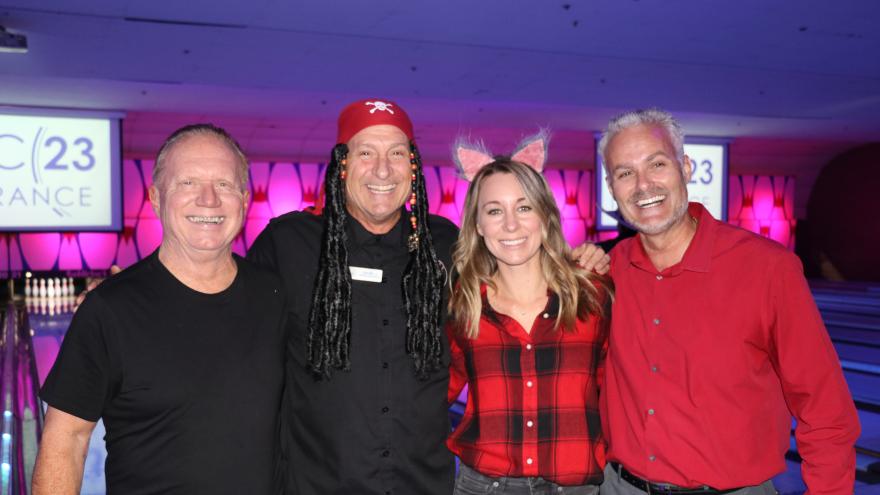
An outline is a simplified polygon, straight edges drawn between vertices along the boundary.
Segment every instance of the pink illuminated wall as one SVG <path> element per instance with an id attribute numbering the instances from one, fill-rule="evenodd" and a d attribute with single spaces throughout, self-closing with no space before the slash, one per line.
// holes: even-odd
<path id="1" fill-rule="evenodd" d="M 147 160 L 125 160 L 123 164 L 124 206 L 124 230 L 120 233 L 40 233 L 0 234 L 0 273 L 27 270 L 40 271 L 59 270 L 64 271 L 103 270 L 114 264 L 126 267 L 149 254 L 158 247 L 161 237 L 161 227 L 148 201 L 147 192 L 154 162 Z M 234 244 L 234 250 L 242 255 L 272 217 L 291 211 L 314 205 L 323 175 L 323 165 L 310 163 L 262 163 L 251 165 L 251 201 L 243 231 Z M 794 195 L 794 177 L 730 176 L 729 221 L 793 248 L 795 222 L 792 211 Z M 594 171 L 569 169 L 551 169 L 544 172 L 560 207 L 565 236 L 574 246 L 586 240 L 604 239 L 615 234 L 595 231 Z M 449 218 L 458 225 L 468 183 L 457 178 L 455 170 L 450 167 L 425 166 L 425 174 L 431 212 Z"/>
<path id="2" fill-rule="evenodd" d="M 730 177 L 728 200 L 728 222 L 777 241 L 790 249 L 794 250 L 796 221 L 793 211 L 795 183 L 794 176 L 765 176 L 743 175 Z"/>

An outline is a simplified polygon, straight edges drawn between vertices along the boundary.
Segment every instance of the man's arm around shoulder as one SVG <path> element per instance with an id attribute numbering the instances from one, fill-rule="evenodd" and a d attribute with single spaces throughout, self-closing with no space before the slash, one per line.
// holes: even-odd
<path id="1" fill-rule="evenodd" d="M 84 464 L 92 431 L 96 424 L 50 406 L 47 411 L 43 433 L 33 476 L 32 495 L 74 495 L 80 493 L 83 476 Z"/>

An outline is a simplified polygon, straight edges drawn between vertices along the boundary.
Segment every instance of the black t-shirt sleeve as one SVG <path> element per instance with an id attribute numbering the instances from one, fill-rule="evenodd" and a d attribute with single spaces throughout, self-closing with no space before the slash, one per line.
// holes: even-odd
<path id="1" fill-rule="evenodd" d="M 88 421 L 96 421 L 100 418 L 111 387 L 112 375 L 109 352 L 106 336 L 106 326 L 110 324 L 105 307 L 106 303 L 96 294 L 90 294 L 78 309 L 65 336 L 57 358 L 39 394 L 43 400 L 53 407 Z"/>
<path id="2" fill-rule="evenodd" d="M 251 246 L 247 251 L 247 260 L 257 265 L 274 271 L 277 270 L 277 258 L 272 234 L 273 226 L 271 221 L 257 237 Z"/>

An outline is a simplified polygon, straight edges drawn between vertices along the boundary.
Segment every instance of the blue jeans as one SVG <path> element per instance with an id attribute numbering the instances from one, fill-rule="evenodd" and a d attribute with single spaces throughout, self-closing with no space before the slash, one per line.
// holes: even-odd
<path id="1" fill-rule="evenodd" d="M 568 495 L 598 495 L 598 485 L 566 486 L 561 486 L 539 477 L 506 477 L 494 478 L 484 475 L 461 463 L 455 483 L 454 495 L 486 495 L 490 494 L 497 495 L 551 495 L 555 494 Z"/>

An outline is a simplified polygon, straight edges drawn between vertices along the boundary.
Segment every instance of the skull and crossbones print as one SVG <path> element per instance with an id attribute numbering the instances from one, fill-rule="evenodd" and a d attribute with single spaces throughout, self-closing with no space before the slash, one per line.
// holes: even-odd
<path id="1" fill-rule="evenodd" d="M 393 115 L 394 111 L 390 108 L 394 105 L 381 101 L 369 101 L 364 104 L 368 106 L 372 105 L 373 107 L 369 112 L 371 115 L 377 111 L 386 111 Z"/>

